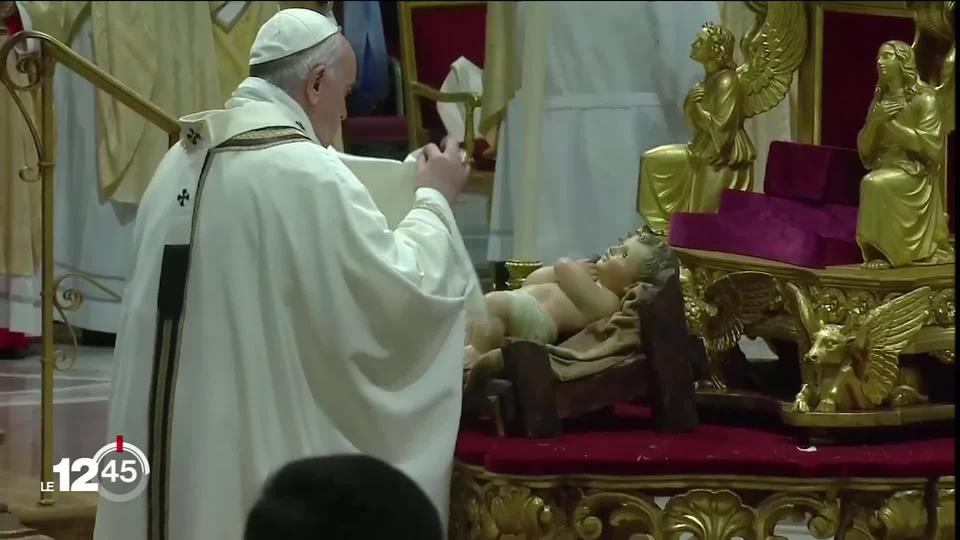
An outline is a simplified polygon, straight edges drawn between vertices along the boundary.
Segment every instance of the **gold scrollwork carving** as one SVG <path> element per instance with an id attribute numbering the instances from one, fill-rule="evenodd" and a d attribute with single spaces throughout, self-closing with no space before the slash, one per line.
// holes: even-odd
<path id="1" fill-rule="evenodd" d="M 597 540 L 603 537 L 605 529 L 601 515 L 607 514 L 606 522 L 619 533 L 624 534 L 629 531 L 630 537 L 639 540 L 652 540 L 662 538 L 660 525 L 662 512 L 651 497 L 615 492 L 594 491 L 588 494 L 572 513 L 573 530 L 579 539 L 588 540 Z"/>
<path id="2" fill-rule="evenodd" d="M 451 498 L 452 506 L 450 525 L 452 537 L 479 540 L 516 540 L 527 539 L 574 540 L 573 533 L 567 525 L 567 514 L 559 503 L 565 498 L 554 490 L 546 490 L 542 493 L 527 486 L 494 482 L 481 485 L 458 471 L 454 476 Z"/>
<path id="3" fill-rule="evenodd" d="M 774 532 L 776 525 L 786 517 L 792 517 L 796 521 L 800 521 L 807 513 L 811 516 L 807 524 L 808 530 L 814 538 L 821 539 L 835 538 L 838 529 L 840 514 L 840 498 L 830 492 L 821 499 L 810 495 L 785 493 L 772 495 L 763 501 L 757 508 L 757 520 L 755 528 L 756 537 L 763 540 L 772 539 L 781 540 Z"/>
<path id="4" fill-rule="evenodd" d="M 932 351 L 930 354 L 942 362 L 946 364 L 955 364 L 955 351 L 949 350 Z"/>
<path id="5" fill-rule="evenodd" d="M 39 166 L 49 166 L 43 156 L 43 150 L 39 130 L 34 120 L 32 113 L 19 94 L 32 91 L 37 88 L 44 75 L 42 64 L 38 55 L 25 55 L 21 57 L 13 64 L 19 76 L 10 72 L 11 64 L 8 59 L 11 54 L 15 54 L 15 46 L 27 38 L 18 35 L 7 39 L 0 48 L 0 82 L 7 90 L 18 109 L 30 133 Z M 27 167 L 18 172 L 21 180 L 25 182 L 36 182 L 40 180 L 39 169 Z M 21 78 L 26 81 L 21 83 Z"/>
<path id="6" fill-rule="evenodd" d="M 549 539 L 572 538 L 566 525 L 566 516 L 563 510 L 550 504 L 527 487 L 510 485 L 491 485 L 484 491 L 484 497 L 487 501 L 493 523 L 500 534 L 500 538 L 504 540 L 527 538 L 540 538 Z"/>
<path id="7" fill-rule="evenodd" d="M 58 292 L 54 298 L 54 304 L 60 309 L 64 311 L 75 311 L 81 306 L 84 300 L 83 292 L 76 288 L 68 288 L 60 292 L 62 282 L 67 279 L 76 278 L 86 282 L 95 287 L 118 302 L 122 299 L 120 294 L 105 286 L 100 283 L 93 277 L 84 273 L 74 272 L 62 275 L 55 280 L 53 289 Z"/>
<path id="8" fill-rule="evenodd" d="M 923 489 L 898 491 L 891 493 L 876 506 L 876 496 L 863 495 L 850 502 L 845 510 L 843 519 L 847 524 L 838 538 L 845 540 L 922 540 L 927 537 L 928 523 L 928 513 Z"/>
<path id="9" fill-rule="evenodd" d="M 955 500 L 955 488 L 941 488 L 937 490 L 936 515 L 936 524 L 934 536 L 934 540 L 952 540 L 956 538 L 955 514 L 956 513 Z"/>
<path id="10" fill-rule="evenodd" d="M 924 491 L 916 490 L 910 490 L 895 493 L 888 498 L 875 516 L 874 528 L 879 529 L 885 533 L 883 537 L 888 540 L 920 540 L 924 538 L 927 529 L 928 519 L 928 514 L 924 499 Z"/>
<path id="11" fill-rule="evenodd" d="M 955 325 L 955 289 L 954 288 L 944 289 L 935 294 L 932 301 L 932 310 L 936 323 L 944 325 Z"/>
<path id="12" fill-rule="evenodd" d="M 679 540 L 689 534 L 694 538 L 701 540 L 730 540 L 734 538 L 742 538 L 746 540 L 755 540 L 753 525 L 756 517 L 755 510 L 744 505 L 738 495 L 728 490 L 706 490 L 696 489 L 670 499 L 667 503 L 664 511 L 663 524 L 664 538 L 671 540 Z"/>
<path id="13" fill-rule="evenodd" d="M 61 293 L 61 284 L 65 279 L 74 278 L 82 280 L 95 287 L 118 302 L 122 299 L 121 295 L 100 283 L 90 275 L 83 273 L 68 273 L 59 277 L 54 281 L 53 288 L 55 292 L 53 296 L 53 307 L 57 312 L 70 334 L 72 348 L 69 356 L 61 350 L 55 350 L 54 355 L 54 365 L 57 370 L 62 371 L 70 370 L 77 362 L 79 350 L 79 341 L 75 330 L 69 322 L 66 312 L 77 310 L 82 305 L 84 298 L 82 291 L 77 288 L 66 288 Z"/>
<path id="14" fill-rule="evenodd" d="M 690 538 L 694 540 L 785 540 L 774 532 L 779 523 L 791 517 L 796 523 L 808 515 L 807 529 L 814 538 L 848 540 L 944 540 L 955 537 L 953 479 L 884 483 L 878 479 L 848 482 L 841 486 L 829 480 L 812 481 L 733 476 L 727 481 L 687 477 L 642 479 L 605 479 L 579 476 L 566 479 L 561 477 L 537 478 L 490 475 L 475 467 L 456 464 L 451 495 L 451 540 L 599 540 L 616 539 L 649 540 Z M 653 496 L 667 496 L 662 510 Z"/>

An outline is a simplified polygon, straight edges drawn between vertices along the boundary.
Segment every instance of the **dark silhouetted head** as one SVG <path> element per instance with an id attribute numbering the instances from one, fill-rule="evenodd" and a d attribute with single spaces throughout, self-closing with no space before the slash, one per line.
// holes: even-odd
<path id="1" fill-rule="evenodd" d="M 296 461 L 283 467 L 268 481 L 260 498 L 248 516 L 243 540 L 442 540 L 442 529 L 438 513 L 425 493 L 405 474 L 375 458 L 357 455 L 310 458 Z"/>

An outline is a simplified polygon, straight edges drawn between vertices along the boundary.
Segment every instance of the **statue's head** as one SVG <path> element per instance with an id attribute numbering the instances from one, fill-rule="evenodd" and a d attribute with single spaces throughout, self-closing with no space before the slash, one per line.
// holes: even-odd
<path id="1" fill-rule="evenodd" d="M 728 29 L 710 22 L 705 22 L 691 46 L 690 58 L 704 65 L 710 63 L 717 64 L 723 67 L 735 68 L 734 58 L 735 37 Z"/>
<path id="2" fill-rule="evenodd" d="M 607 289 L 621 296 L 639 282 L 652 282 L 660 272 L 670 268 L 677 268 L 679 264 L 676 255 L 662 238 L 641 230 L 617 245 L 610 248 L 596 263 L 598 282 Z"/>
<path id="3" fill-rule="evenodd" d="M 879 49 L 877 57 L 878 82 L 876 91 L 883 93 L 891 88 L 903 88 L 907 95 L 914 94 L 921 83 L 919 77 L 914 52 L 910 45 L 901 41 L 893 40 L 884 43 Z"/>
<path id="4" fill-rule="evenodd" d="M 823 324 L 810 336 L 811 346 L 805 357 L 806 362 L 827 366 L 839 366 L 848 358 L 850 347 L 854 340 L 854 334 L 846 327 L 834 324 Z"/>

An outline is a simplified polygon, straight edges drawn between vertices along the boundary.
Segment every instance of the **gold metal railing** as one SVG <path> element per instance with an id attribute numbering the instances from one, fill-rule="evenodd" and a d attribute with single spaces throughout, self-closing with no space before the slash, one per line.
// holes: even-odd
<path id="1" fill-rule="evenodd" d="M 171 146 L 179 139 L 180 129 L 177 120 L 95 65 L 62 43 L 46 34 L 26 30 L 9 37 L 0 48 L 0 81 L 6 87 L 28 126 L 37 154 L 37 168 L 24 167 L 19 173 L 20 180 L 27 182 L 41 182 L 42 244 L 41 279 L 42 283 L 41 326 L 42 347 L 41 426 L 41 485 L 49 485 L 53 480 L 53 407 L 54 373 L 60 353 L 54 347 L 53 334 L 54 310 L 58 312 L 73 336 L 73 356 L 75 360 L 78 346 L 75 333 L 67 320 L 65 312 L 77 309 L 82 301 L 82 293 L 75 289 L 67 289 L 63 295 L 66 305 L 60 302 L 58 292 L 61 282 L 68 278 L 80 278 L 119 300 L 120 295 L 99 283 L 89 275 L 73 273 L 54 279 L 54 253 L 53 240 L 54 206 L 53 194 L 55 157 L 53 75 L 57 63 L 78 74 L 99 90 L 106 93 L 166 132 Z M 10 72 L 9 55 L 13 54 L 18 45 L 27 45 L 27 40 L 35 40 L 40 45 L 38 51 L 22 55 L 15 64 L 17 71 L 26 77 L 26 84 L 18 84 Z M 39 129 L 19 93 L 35 91 L 39 89 L 41 107 Z M 39 504 L 50 505 L 55 503 L 54 493 L 41 490 Z"/>

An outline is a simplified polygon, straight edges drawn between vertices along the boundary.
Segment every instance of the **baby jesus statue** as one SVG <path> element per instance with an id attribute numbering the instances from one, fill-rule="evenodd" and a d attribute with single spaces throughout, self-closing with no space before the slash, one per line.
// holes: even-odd
<path id="1" fill-rule="evenodd" d="M 640 282 L 650 282 L 664 270 L 676 267 L 676 256 L 661 238 L 645 231 L 641 231 L 610 249 L 596 261 L 560 259 L 552 266 L 543 267 L 530 274 L 521 288 L 510 291 L 494 291 L 484 295 L 488 316 L 486 321 L 469 328 L 465 353 L 466 385 L 468 390 L 476 384 L 500 372 L 504 368 L 500 349 L 507 337 L 544 344 L 556 344 L 559 338 L 574 335 L 592 323 L 609 318 L 620 311 L 624 296 Z"/>

